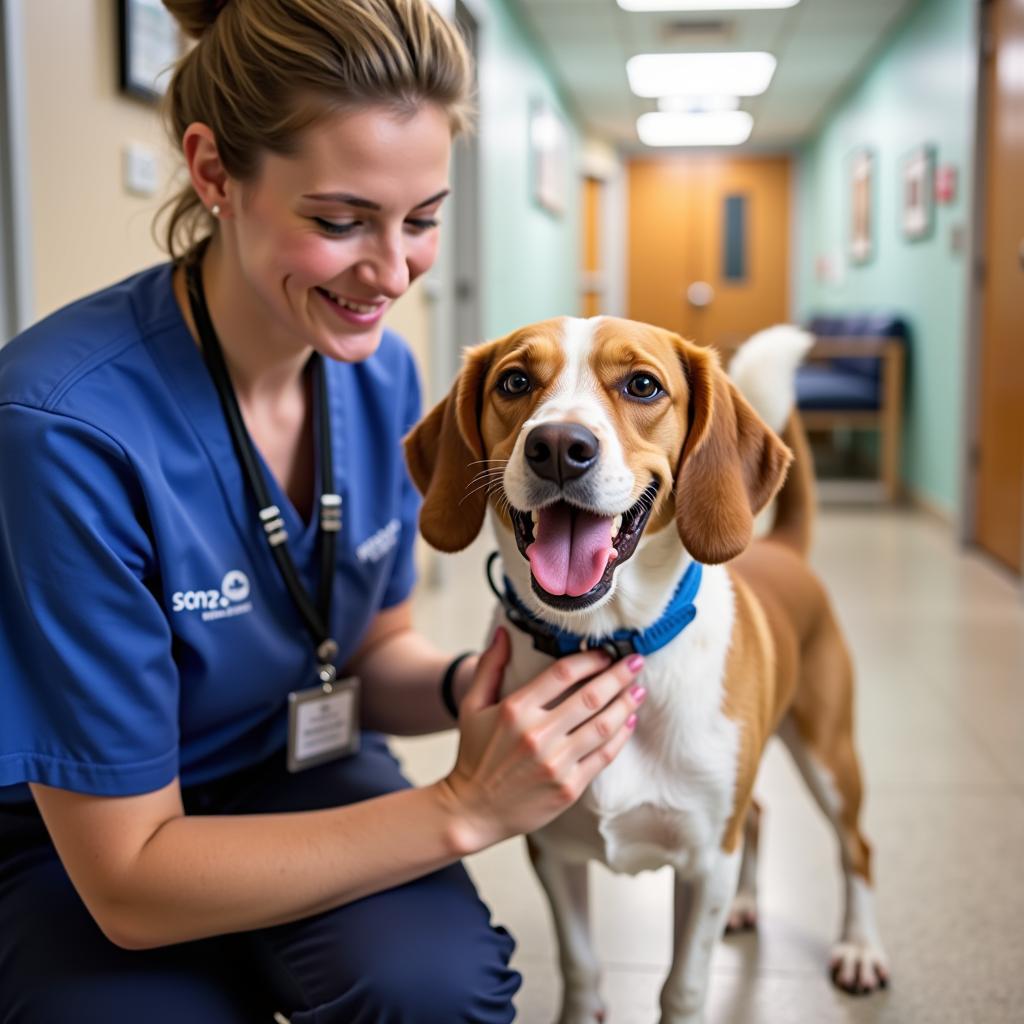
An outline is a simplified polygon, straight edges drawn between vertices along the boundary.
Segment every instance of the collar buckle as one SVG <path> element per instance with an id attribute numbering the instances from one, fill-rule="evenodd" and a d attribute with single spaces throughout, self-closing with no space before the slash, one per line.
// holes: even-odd
<path id="1" fill-rule="evenodd" d="M 594 650 L 602 650 L 610 656 L 614 663 L 635 653 L 636 649 L 632 639 L 626 638 L 607 637 L 596 639 L 588 639 L 581 645 L 581 649 Z"/>

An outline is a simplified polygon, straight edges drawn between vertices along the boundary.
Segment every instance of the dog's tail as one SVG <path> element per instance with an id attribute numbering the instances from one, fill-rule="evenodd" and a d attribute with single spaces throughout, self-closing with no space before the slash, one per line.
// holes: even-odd
<path id="1" fill-rule="evenodd" d="M 816 502 L 812 461 L 804 428 L 796 411 L 795 376 L 797 368 L 813 344 L 813 335 L 792 325 L 779 325 L 756 333 L 737 351 L 729 366 L 729 373 L 733 381 L 755 410 L 792 450 L 795 458 L 782 488 L 776 498 L 774 521 L 768 536 L 806 555 L 809 549 Z"/>

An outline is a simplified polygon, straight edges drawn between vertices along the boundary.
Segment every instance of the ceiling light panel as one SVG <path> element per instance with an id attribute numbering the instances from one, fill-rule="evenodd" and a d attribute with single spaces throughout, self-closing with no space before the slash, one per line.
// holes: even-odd
<path id="1" fill-rule="evenodd" d="M 618 0 L 619 7 L 629 12 L 669 12 L 782 9 L 795 6 L 800 0 Z"/>
<path id="2" fill-rule="evenodd" d="M 670 95 L 657 98 L 658 110 L 665 111 L 691 113 L 735 110 L 739 108 L 740 100 L 738 96 L 724 95 Z"/>
<path id="3" fill-rule="evenodd" d="M 641 142 L 649 146 L 659 147 L 672 146 L 720 146 L 739 145 L 749 138 L 753 125 L 753 117 L 747 111 L 725 111 L 717 113 L 687 114 L 667 112 L 652 112 L 641 115 L 637 121 L 637 132 Z"/>
<path id="4" fill-rule="evenodd" d="M 744 96 L 759 95 L 767 89 L 775 70 L 776 58 L 767 52 L 723 53 L 641 54 L 628 59 L 626 69 L 630 87 L 635 95 L 650 98 L 672 95 L 691 94 L 728 94 Z"/>

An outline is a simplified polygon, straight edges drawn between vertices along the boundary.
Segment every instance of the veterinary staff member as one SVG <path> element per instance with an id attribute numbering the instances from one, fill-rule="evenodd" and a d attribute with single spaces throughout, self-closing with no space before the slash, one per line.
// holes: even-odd
<path id="1" fill-rule="evenodd" d="M 278 1013 L 299 1022 L 507 1022 L 520 978 L 507 966 L 513 943 L 478 900 L 458 858 L 543 824 L 570 804 L 631 735 L 631 672 L 596 652 L 569 657 L 507 701 L 495 703 L 508 643 L 500 632 L 482 657 L 454 664 L 409 627 L 416 502 L 401 461 L 400 438 L 420 414 L 417 384 L 408 350 L 381 326 L 387 309 L 434 260 L 453 135 L 465 123 L 470 72 L 462 43 L 425 0 L 169 0 L 168 6 L 198 43 L 174 73 L 168 115 L 192 181 L 173 206 L 167 241 L 176 258 L 62 309 L 11 342 L 0 357 L 0 1018 L 7 1022 L 254 1022 Z M 438 687 L 461 701 L 458 763 L 443 781 L 411 789 L 376 731 L 351 750 L 354 707 L 367 730 L 420 734 L 452 725 Z M 568 685 L 590 678 L 584 689 L 547 711 Z M 360 677 L 358 704 L 343 676 Z"/>

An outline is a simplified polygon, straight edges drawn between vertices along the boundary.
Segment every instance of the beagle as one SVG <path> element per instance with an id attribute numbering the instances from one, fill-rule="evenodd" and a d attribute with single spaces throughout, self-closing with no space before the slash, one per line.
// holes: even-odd
<path id="1" fill-rule="evenodd" d="M 839 838 L 847 901 L 841 935 L 832 952 L 832 979 L 847 992 L 869 992 L 888 983 L 889 968 L 876 925 L 868 845 L 859 827 L 861 778 L 853 743 L 852 666 L 826 592 L 806 561 L 815 498 L 807 443 L 794 410 L 794 372 L 812 339 L 786 325 L 761 332 L 736 353 L 730 381 L 713 353 L 660 328 L 609 317 L 551 319 L 469 350 L 454 388 L 405 439 L 409 469 L 424 498 L 419 527 L 430 544 L 448 553 L 469 545 L 491 513 L 507 589 L 496 618 L 509 623 L 512 648 L 504 692 L 520 687 L 572 644 L 647 643 L 642 681 L 649 692 L 632 739 L 571 809 L 529 837 L 530 856 L 553 909 L 564 980 L 561 1024 L 604 1020 L 596 958 L 587 926 L 587 861 L 597 858 L 616 872 L 634 873 L 671 864 L 675 873 L 673 961 L 660 998 L 662 1024 L 701 1022 L 714 941 L 721 932 L 756 925 L 757 819 L 752 792 L 763 747 L 772 734 L 780 735 Z M 766 538 L 752 542 L 754 519 L 777 493 L 774 525 Z"/>

